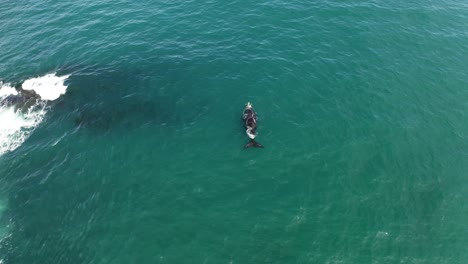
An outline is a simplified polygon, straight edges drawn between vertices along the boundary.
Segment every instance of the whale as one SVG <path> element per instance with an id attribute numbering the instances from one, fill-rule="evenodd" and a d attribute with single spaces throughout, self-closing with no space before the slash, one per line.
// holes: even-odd
<path id="1" fill-rule="evenodd" d="M 250 140 L 244 147 L 245 148 L 255 147 L 256 148 L 263 148 L 263 145 L 255 141 L 255 139 L 257 135 L 257 115 L 251 103 L 249 102 L 248 101 L 244 108 L 242 117 L 245 129 L 246 129 L 246 133 Z"/>
<path id="2" fill-rule="evenodd" d="M 19 110 L 23 112 L 26 112 L 29 108 L 37 103 L 42 98 L 33 90 L 26 90 L 21 87 L 21 85 L 20 85 L 15 86 L 15 87 L 17 94 L 12 94 L 5 97 L 0 101 L 0 106 L 4 106 L 9 107 L 13 106 L 15 107 L 15 111 Z"/>

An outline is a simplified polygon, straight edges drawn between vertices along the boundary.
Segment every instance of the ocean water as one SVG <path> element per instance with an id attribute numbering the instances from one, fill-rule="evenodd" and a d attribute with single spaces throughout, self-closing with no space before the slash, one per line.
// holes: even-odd
<path id="1" fill-rule="evenodd" d="M 384 1 L 380 0 L 320 1 L 189 1 L 61 0 L 20 1 L 6 0 L 0 2 L 0 100 L 15 92 L 16 84 L 37 91 L 44 98 L 25 113 L 3 105 L 0 109 L 0 263 L 245 263 L 468 263 L 468 4 L 463 1 Z M 252 102 L 259 116 L 258 140 L 265 149 L 242 149 L 247 140 L 240 118 L 245 102 Z"/>

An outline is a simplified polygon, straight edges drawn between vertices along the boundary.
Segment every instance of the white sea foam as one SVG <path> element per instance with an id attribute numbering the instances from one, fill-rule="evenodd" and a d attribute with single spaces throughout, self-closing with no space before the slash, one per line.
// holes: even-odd
<path id="1" fill-rule="evenodd" d="M 52 74 L 48 74 L 44 76 L 30 79 L 27 80 L 22 84 L 22 88 L 26 90 L 33 90 L 44 100 L 55 100 L 61 96 L 59 95 L 65 94 L 67 88 L 68 87 L 64 85 L 64 81 L 71 75 L 60 76 L 56 76 L 56 73 Z"/>
<path id="2" fill-rule="evenodd" d="M 14 107 L 7 107 L 0 108 L 0 155 L 6 153 L 4 152 L 12 151 L 18 147 L 23 143 L 38 124 L 42 121 L 44 116 L 46 112 L 46 105 L 43 101 L 41 103 L 32 108 L 31 107 L 27 113 L 20 113 L 20 111 L 15 111 Z"/>
<path id="3" fill-rule="evenodd" d="M 0 155 L 13 150 L 20 146 L 29 136 L 34 129 L 41 123 L 47 111 L 47 105 L 46 100 L 56 100 L 60 95 L 65 93 L 67 87 L 63 83 L 68 76 L 64 76 L 58 77 L 53 74 L 49 74 L 42 77 L 34 78 L 25 81 L 22 86 L 23 89 L 29 90 L 33 89 L 40 95 L 43 100 L 38 101 L 35 105 L 31 106 L 26 112 L 20 111 L 15 111 L 15 106 L 0 106 Z M 9 95 L 16 95 L 17 91 L 8 84 L 0 83 L 0 101 Z"/>
<path id="4" fill-rule="evenodd" d="M 11 87 L 10 84 L 5 84 L 2 82 L 0 82 L 0 99 L 1 99 L 9 95 L 16 95 L 18 94 L 15 88 Z"/>

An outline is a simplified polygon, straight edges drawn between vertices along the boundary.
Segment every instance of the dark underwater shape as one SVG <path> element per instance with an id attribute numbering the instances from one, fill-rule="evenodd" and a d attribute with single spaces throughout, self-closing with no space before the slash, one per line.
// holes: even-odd
<path id="1" fill-rule="evenodd" d="M 79 110 L 77 117 L 75 117 L 75 124 L 85 128 L 91 128 L 101 130 L 108 130 L 114 128 L 124 128 L 131 129 L 145 124 L 154 123 L 158 124 L 161 123 L 168 122 L 166 114 L 156 101 L 150 101 L 139 98 L 133 98 L 129 99 L 124 99 L 117 101 L 109 102 L 105 102 L 98 104 L 87 104 L 80 109 Z"/>
<path id="2" fill-rule="evenodd" d="M 27 111 L 30 107 L 36 104 L 41 98 L 34 90 L 25 90 L 21 88 L 21 84 L 15 86 L 16 91 L 17 89 L 18 94 L 14 95 L 10 95 L 6 97 L 0 101 L 0 106 L 4 106 L 8 107 L 13 106 L 15 107 L 15 111 L 19 110 L 23 112 Z"/>
<path id="3" fill-rule="evenodd" d="M 95 68 L 87 67 L 82 72 L 75 71 L 67 91 L 66 99 L 55 104 L 56 111 L 52 115 L 69 112 L 69 116 L 75 125 L 83 128 L 101 132 L 116 129 L 134 129 L 142 126 L 153 125 L 167 125 L 171 126 L 184 125 L 195 122 L 206 110 L 206 99 L 202 96 L 197 96 L 192 89 L 174 86 L 172 75 L 168 69 L 160 69 L 160 64 L 155 64 L 156 69 L 149 67 L 135 68 L 123 66 L 113 69 L 104 66 Z M 180 109 L 191 109 L 187 112 Z M 140 78 L 143 74 L 146 78 Z M 163 65 L 169 67 L 171 65 Z"/>

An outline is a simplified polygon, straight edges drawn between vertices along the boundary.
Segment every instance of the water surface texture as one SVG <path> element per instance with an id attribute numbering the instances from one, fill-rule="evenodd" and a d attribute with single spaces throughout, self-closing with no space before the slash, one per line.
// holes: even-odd
<path id="1" fill-rule="evenodd" d="M 423 263 L 446 264 L 468 263 L 468 4 L 464 1 L 303 0 L 211 1 L 50 0 L 30 1 L 2 0 L 0 4 L 0 99 L 15 92 L 13 87 L 23 82 L 29 87 L 41 82 L 41 91 L 54 95 L 36 105 L 33 111 L 21 113 L 8 106 L 0 106 L 0 260 L 1 264 L 86 263 L 94 264 L 145 263 Z M 259 115 L 258 140 L 265 149 L 242 149 L 248 140 L 240 119 L 245 102 L 251 101 Z"/>

